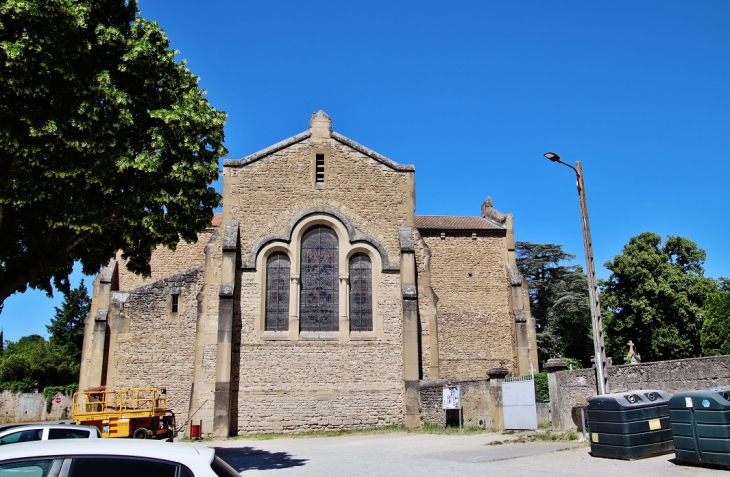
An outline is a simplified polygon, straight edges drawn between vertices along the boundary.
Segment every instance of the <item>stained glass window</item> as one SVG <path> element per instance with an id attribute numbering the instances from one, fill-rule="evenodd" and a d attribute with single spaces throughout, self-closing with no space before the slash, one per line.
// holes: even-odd
<path id="1" fill-rule="evenodd" d="M 338 331 L 338 296 L 339 292 L 338 275 L 338 239 L 333 230 L 325 226 L 318 225 L 309 229 L 302 238 L 301 255 L 301 289 L 300 312 L 300 325 L 301 331 Z"/>
<path id="2" fill-rule="evenodd" d="M 351 331 L 372 331 L 373 327 L 372 314 L 372 267 L 370 257 L 363 253 L 358 253 L 351 258 L 349 266 L 350 292 L 349 297 L 350 325 Z"/>
<path id="3" fill-rule="evenodd" d="M 266 291 L 266 303 L 265 326 L 265 331 L 288 331 L 289 315 L 290 275 L 290 261 L 287 255 L 281 252 L 277 252 L 269 256 L 267 260 Z"/>

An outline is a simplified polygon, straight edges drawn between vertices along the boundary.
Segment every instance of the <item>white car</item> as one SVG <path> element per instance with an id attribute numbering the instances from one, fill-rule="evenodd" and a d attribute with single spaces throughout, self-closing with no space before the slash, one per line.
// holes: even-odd
<path id="1" fill-rule="evenodd" d="M 91 438 L 101 438 L 101 435 L 97 427 L 93 426 L 50 424 L 36 424 L 13 427 L 4 431 L 0 432 L 0 445 L 11 444 L 34 441 L 62 439 Z"/>
<path id="2" fill-rule="evenodd" d="M 196 444 L 117 438 L 86 440 L 59 440 L 24 443 L 10 446 L 0 447 L 0 477 L 13 476 L 56 477 L 118 477 L 141 476 L 166 477 L 240 477 L 238 473 L 215 454 L 212 448 Z"/>

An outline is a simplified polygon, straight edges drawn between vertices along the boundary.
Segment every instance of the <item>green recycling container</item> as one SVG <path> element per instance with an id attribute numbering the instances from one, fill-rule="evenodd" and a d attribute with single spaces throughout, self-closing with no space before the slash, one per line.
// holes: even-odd
<path id="1" fill-rule="evenodd" d="M 661 390 L 639 390 L 627 392 L 588 397 L 587 413 L 591 439 L 591 451 L 593 456 L 630 460 L 668 453 L 674 449 L 668 403 L 671 395 Z"/>
<path id="2" fill-rule="evenodd" d="M 678 393 L 671 398 L 669 404 L 670 416 L 677 461 L 681 463 L 715 465 L 730 467 L 730 386 L 704 390 Z"/>

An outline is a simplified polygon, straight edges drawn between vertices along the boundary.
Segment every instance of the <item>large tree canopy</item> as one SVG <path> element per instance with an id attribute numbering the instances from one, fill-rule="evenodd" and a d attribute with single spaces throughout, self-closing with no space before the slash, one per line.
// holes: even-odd
<path id="1" fill-rule="evenodd" d="M 660 235 L 649 232 L 645 232 L 631 239 L 620 254 L 604 265 L 613 273 L 607 281 L 602 282 L 601 303 L 604 309 L 604 324 L 607 350 L 617 363 L 627 354 L 627 343 L 630 339 L 635 343 L 643 361 L 696 357 L 701 355 L 700 334 L 703 323 L 703 306 L 707 297 L 716 290 L 715 280 L 704 277 L 705 252 L 692 241 L 678 236 L 669 236 L 663 244 Z"/>
<path id="2" fill-rule="evenodd" d="M 718 284 L 718 288 L 717 292 L 709 296 L 706 301 L 704 307 L 704 320 L 702 328 L 701 339 L 702 354 L 705 356 L 720 355 L 726 355 L 730 354 L 730 281 L 726 278 L 720 278 Z"/>
<path id="3" fill-rule="evenodd" d="M 576 257 L 563 251 L 562 246 L 553 244 L 538 244 L 527 242 L 516 242 L 517 265 L 529 285 L 531 312 L 537 323 L 538 357 L 541 363 L 554 356 L 562 356 L 575 359 L 584 366 L 589 366 L 593 351 L 590 310 L 587 279 L 580 266 L 562 266 L 561 262 L 572 260 Z"/>
<path id="4" fill-rule="evenodd" d="M 221 198 L 209 184 L 218 177 L 218 159 L 227 152 L 222 144 L 225 113 L 212 109 L 198 85 L 198 79 L 180 62 L 176 62 L 167 38 L 157 24 L 138 17 L 135 0 L 7 0 L 0 3 L 0 201 L 0 304 L 11 294 L 24 291 L 28 286 L 51 293 L 51 283 L 68 292 L 68 276 L 75 261 L 81 261 L 84 274 L 94 274 L 120 249 L 128 260 L 129 270 L 148 275 L 151 250 L 159 244 L 174 248 L 181 238 L 192 242 L 209 223 Z"/>

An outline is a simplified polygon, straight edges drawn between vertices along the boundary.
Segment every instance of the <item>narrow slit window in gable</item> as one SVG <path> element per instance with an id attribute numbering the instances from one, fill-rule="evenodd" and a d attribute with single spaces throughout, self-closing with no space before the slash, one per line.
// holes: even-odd
<path id="1" fill-rule="evenodd" d="M 179 294 L 172 294 L 171 297 L 171 312 L 174 313 L 178 313 L 179 307 Z"/>
<path id="2" fill-rule="evenodd" d="M 324 154 L 316 154 L 316 183 L 320 184 L 324 183 L 325 176 L 324 163 Z"/>

